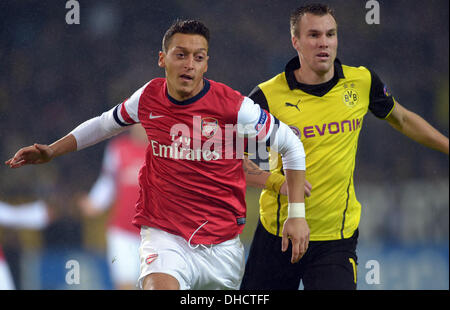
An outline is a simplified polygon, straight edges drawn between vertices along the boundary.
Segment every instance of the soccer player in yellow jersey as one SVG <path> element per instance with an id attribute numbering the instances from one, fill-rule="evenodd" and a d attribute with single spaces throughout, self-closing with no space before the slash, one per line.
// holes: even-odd
<path id="1" fill-rule="evenodd" d="M 370 110 L 377 118 L 386 120 L 392 127 L 417 142 L 449 155 L 449 140 L 421 117 L 403 107 L 388 93 L 384 84 L 374 72 L 364 67 L 352 67 L 344 65 L 336 58 L 338 44 L 337 25 L 333 12 L 328 6 L 317 4 L 297 8 L 290 17 L 292 44 L 299 55 L 287 64 L 284 72 L 257 86 L 252 92 L 250 97 L 291 128 L 302 141 L 306 154 L 306 178 L 312 186 L 310 196 L 305 199 L 305 217 L 310 229 L 309 247 L 297 264 L 289 263 L 289 252 L 280 252 L 282 227 L 287 215 L 287 197 L 278 193 L 284 181 L 281 160 L 269 160 L 278 163 L 271 166 L 271 172 L 259 177 L 265 185 L 260 198 L 260 219 L 251 247 L 241 289 L 298 289 L 301 279 L 305 289 L 356 289 L 357 244 L 361 207 L 355 195 L 353 175 L 359 133 L 362 128 L 364 115 Z M 250 185 L 258 184 L 253 175 L 247 174 L 247 180 Z"/>

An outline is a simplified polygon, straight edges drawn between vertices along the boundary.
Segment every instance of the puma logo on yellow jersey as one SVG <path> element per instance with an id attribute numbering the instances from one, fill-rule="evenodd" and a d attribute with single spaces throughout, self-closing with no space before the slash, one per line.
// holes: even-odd
<path id="1" fill-rule="evenodd" d="M 300 104 L 300 100 L 298 100 L 297 104 L 294 104 L 287 102 L 284 104 L 289 107 L 295 107 L 300 113 L 300 110 L 298 106 Z"/>

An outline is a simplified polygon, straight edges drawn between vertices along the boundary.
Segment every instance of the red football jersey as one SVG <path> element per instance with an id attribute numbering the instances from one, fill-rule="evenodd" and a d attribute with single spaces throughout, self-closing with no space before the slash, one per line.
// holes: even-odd
<path id="1" fill-rule="evenodd" d="M 110 225 L 136 233 L 140 231 L 131 223 L 135 213 L 134 205 L 139 196 L 139 192 L 138 173 L 143 164 L 145 156 L 145 152 L 147 144 L 137 142 L 128 135 L 123 135 L 112 141 L 107 150 L 113 152 L 117 162 L 114 175 L 115 181 L 115 201 L 109 222 Z"/>
<path id="2" fill-rule="evenodd" d="M 179 102 L 169 96 L 167 90 L 166 79 L 158 78 L 149 82 L 138 94 L 133 96 L 118 107 L 121 118 L 129 124 L 139 122 L 143 125 L 148 135 L 149 145 L 147 149 L 145 163 L 139 174 L 140 196 L 136 205 L 136 214 L 132 223 L 138 226 L 144 225 L 161 229 L 170 233 L 182 236 L 193 244 L 217 244 L 230 239 L 241 233 L 244 227 L 246 211 L 245 198 L 246 185 L 241 158 L 237 158 L 233 142 L 224 138 L 230 124 L 237 124 L 238 113 L 244 98 L 241 94 L 225 85 L 206 79 L 204 88 L 197 96 L 185 101 Z M 231 148 L 232 156 L 227 153 Z"/>

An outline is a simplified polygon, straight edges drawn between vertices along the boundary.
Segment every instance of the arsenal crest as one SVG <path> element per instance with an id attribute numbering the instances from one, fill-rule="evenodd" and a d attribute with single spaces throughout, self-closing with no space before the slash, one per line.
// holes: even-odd
<path id="1" fill-rule="evenodd" d="M 207 138 L 211 138 L 216 133 L 219 126 L 218 124 L 218 120 L 214 118 L 210 117 L 205 117 L 207 118 L 202 118 L 201 125 L 202 135 L 206 137 Z"/>

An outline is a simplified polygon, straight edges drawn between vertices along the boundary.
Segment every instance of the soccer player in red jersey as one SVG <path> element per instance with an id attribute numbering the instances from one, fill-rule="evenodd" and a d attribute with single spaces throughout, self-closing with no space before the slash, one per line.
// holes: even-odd
<path id="1" fill-rule="evenodd" d="M 136 124 L 129 130 L 129 134 L 122 134 L 110 141 L 105 151 L 101 173 L 88 194 L 81 196 L 78 203 L 85 216 L 92 217 L 98 216 L 111 208 L 108 221 L 106 235 L 108 264 L 113 282 L 116 289 L 127 290 L 136 288 L 136 280 L 139 275 L 139 261 L 138 252 L 140 241 L 139 229 L 132 223 L 135 203 L 139 197 L 138 173 L 144 161 L 148 141 L 146 133 L 142 126 Z"/>
<path id="2" fill-rule="evenodd" d="M 281 154 L 287 180 L 289 197 L 288 216 L 283 227 L 282 251 L 287 251 L 291 239 L 291 263 L 298 262 L 308 246 L 309 231 L 304 212 L 304 191 L 305 159 L 303 146 L 292 130 L 256 104 L 249 98 L 223 84 L 204 78 L 208 65 L 209 30 L 199 21 L 176 21 L 168 30 L 164 36 L 158 62 L 159 66 L 165 69 L 166 78 L 155 78 L 139 89 L 127 100 L 99 116 L 84 122 L 67 135 L 50 145 L 35 144 L 21 149 L 5 163 L 13 169 L 28 164 L 45 163 L 66 153 L 79 150 L 104 140 L 123 131 L 131 124 L 140 123 L 145 128 L 149 141 L 144 164 L 139 173 L 140 195 L 135 207 L 136 213 L 132 223 L 141 229 L 141 242 L 140 250 L 141 271 L 138 284 L 145 289 L 238 289 L 244 270 L 244 250 L 239 238 L 244 226 L 246 213 L 245 198 L 246 183 L 242 163 L 243 156 L 236 145 L 244 138 L 269 146 Z"/>

